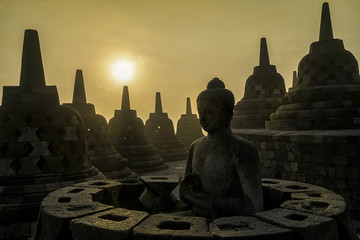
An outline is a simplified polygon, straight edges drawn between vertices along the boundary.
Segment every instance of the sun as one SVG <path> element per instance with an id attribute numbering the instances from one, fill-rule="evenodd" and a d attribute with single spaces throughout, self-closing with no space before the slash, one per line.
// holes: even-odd
<path id="1" fill-rule="evenodd" d="M 135 64 L 127 60 L 121 60 L 119 61 L 114 63 L 111 68 L 111 72 L 113 76 L 117 81 L 122 82 L 127 82 L 130 80 L 131 80 L 135 73 Z"/>

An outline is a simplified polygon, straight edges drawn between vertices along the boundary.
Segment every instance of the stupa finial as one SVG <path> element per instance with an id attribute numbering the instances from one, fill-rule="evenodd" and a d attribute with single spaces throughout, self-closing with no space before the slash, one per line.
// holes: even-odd
<path id="1" fill-rule="evenodd" d="M 186 115 L 191 115 L 192 113 L 191 104 L 190 99 L 191 98 L 187 97 L 186 108 Z"/>
<path id="2" fill-rule="evenodd" d="M 162 106 L 161 97 L 160 92 L 156 92 L 156 96 L 155 109 L 155 113 L 163 113 Z"/>
<path id="3" fill-rule="evenodd" d="M 42 61 L 41 54 L 39 39 L 37 31 L 28 28 L 25 32 L 23 46 L 22 58 L 20 78 L 20 86 L 29 86 L 27 87 L 36 86 L 46 86 L 44 73 Z"/>
<path id="4" fill-rule="evenodd" d="M 320 30 L 319 41 L 333 39 L 333 33 L 332 29 L 331 18 L 330 13 L 329 6 L 328 2 L 324 2 L 322 6 L 322 10 L 321 21 Z"/>
<path id="5" fill-rule="evenodd" d="M 78 69 L 79 70 L 76 70 L 75 84 L 74 85 L 73 99 L 72 103 L 75 104 L 87 104 L 86 97 L 84 82 L 83 77 L 82 70 Z"/>
<path id="6" fill-rule="evenodd" d="M 297 83 L 298 79 L 297 76 L 297 72 L 295 71 L 293 71 L 293 78 L 292 87 L 295 87 Z"/>
<path id="7" fill-rule="evenodd" d="M 268 65 L 270 65 L 268 50 L 266 40 L 266 38 L 261 38 L 260 55 L 259 66 Z"/>
<path id="8" fill-rule="evenodd" d="M 130 104 L 129 95 L 128 86 L 124 86 L 123 89 L 122 101 L 121 110 L 130 110 Z"/>

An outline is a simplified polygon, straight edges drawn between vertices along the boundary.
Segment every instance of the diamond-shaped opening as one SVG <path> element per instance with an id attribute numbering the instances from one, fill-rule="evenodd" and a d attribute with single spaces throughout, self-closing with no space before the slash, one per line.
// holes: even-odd
<path id="1" fill-rule="evenodd" d="M 162 221 L 157 227 L 160 229 L 181 230 L 189 230 L 191 226 L 191 223 L 182 221 Z"/>
<path id="2" fill-rule="evenodd" d="M 69 193 L 78 193 L 84 191 L 84 189 L 82 188 L 76 188 L 70 191 L 67 192 Z"/>
<path id="3" fill-rule="evenodd" d="M 304 186 L 294 185 L 290 185 L 285 187 L 291 189 L 295 190 L 308 189 L 308 187 Z"/>
<path id="4" fill-rule="evenodd" d="M 32 123 L 33 119 L 32 117 L 28 115 L 27 117 L 26 115 L 26 118 L 24 120 L 25 123 L 28 124 Z"/>
<path id="5" fill-rule="evenodd" d="M 45 134 L 45 132 L 40 126 L 35 132 L 36 135 L 40 140 L 44 138 Z"/>
<path id="6" fill-rule="evenodd" d="M 5 125 L 10 122 L 10 119 L 8 115 L 7 115 L 1 119 L 2 124 Z"/>
<path id="7" fill-rule="evenodd" d="M 45 165 L 46 163 L 44 159 L 42 158 L 44 157 L 40 157 L 40 158 L 36 165 L 41 171 L 42 169 Z"/>
<path id="8" fill-rule="evenodd" d="M 24 147 L 24 152 L 27 154 L 25 155 L 29 155 L 34 149 L 34 148 L 30 143 L 26 143 Z"/>
<path id="9" fill-rule="evenodd" d="M 21 135 L 21 131 L 17 128 L 13 130 L 12 133 L 13 137 L 16 139 L 18 139 Z"/>
<path id="10" fill-rule="evenodd" d="M 308 218 L 309 217 L 305 215 L 295 214 L 290 214 L 286 216 L 285 217 L 285 218 L 290 220 L 297 221 L 302 221 Z"/>
<path id="11" fill-rule="evenodd" d="M 71 198 L 69 197 L 61 197 L 58 199 L 58 203 L 67 203 L 71 201 Z"/>
<path id="12" fill-rule="evenodd" d="M 52 124 L 54 122 L 54 118 L 50 115 L 48 115 L 45 117 L 45 121 L 49 123 L 50 124 Z"/>
<path id="13" fill-rule="evenodd" d="M 20 170 L 21 168 L 21 161 L 17 158 L 9 165 L 11 169 L 12 169 L 16 172 Z"/>
<path id="14" fill-rule="evenodd" d="M 123 221 L 129 218 L 128 216 L 117 215 L 113 214 L 109 213 L 111 214 L 106 214 L 99 217 L 99 218 L 107 220 L 116 221 L 118 222 Z"/>
<path id="15" fill-rule="evenodd" d="M 0 148 L 0 152 L 5 155 L 9 150 L 9 147 L 7 143 L 3 143 Z"/>

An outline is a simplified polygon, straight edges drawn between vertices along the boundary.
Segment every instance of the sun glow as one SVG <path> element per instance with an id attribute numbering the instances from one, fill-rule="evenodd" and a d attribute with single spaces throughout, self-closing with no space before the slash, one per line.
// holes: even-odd
<path id="1" fill-rule="evenodd" d="M 120 60 L 112 65 L 111 70 L 111 72 L 113 76 L 117 81 L 122 82 L 128 82 L 134 76 L 135 72 L 135 67 L 134 63 L 131 62 L 126 60 Z"/>

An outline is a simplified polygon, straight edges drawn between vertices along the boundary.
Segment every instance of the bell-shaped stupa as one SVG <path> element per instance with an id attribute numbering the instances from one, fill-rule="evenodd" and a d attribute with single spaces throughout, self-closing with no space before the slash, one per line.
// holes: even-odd
<path id="1" fill-rule="evenodd" d="M 0 111 L 0 224 L 12 227 L 17 224 L 30 231 L 31 222 L 37 220 L 39 208 L 42 200 L 47 194 L 55 190 L 81 181 L 99 179 L 105 179 L 105 176 L 90 164 L 86 143 L 86 129 L 79 113 L 71 107 L 60 105 L 56 86 L 46 86 L 40 49 L 38 34 L 35 30 L 25 30 L 21 67 L 20 86 L 3 86 L 2 105 Z M 2 228 L 2 232 L 7 231 Z"/>
<path id="2" fill-rule="evenodd" d="M 128 168 L 128 160 L 124 158 L 116 151 L 112 145 L 108 135 L 108 128 L 106 119 L 102 115 L 96 114 L 94 105 L 87 102 L 84 82 L 82 70 L 77 70 L 76 74 L 74 87 L 73 100 L 71 104 L 64 104 L 75 108 L 80 113 L 88 131 L 87 138 L 89 157 L 92 164 L 96 167 L 107 177 L 113 179 L 122 179 L 135 178 L 137 175 Z"/>
<path id="3" fill-rule="evenodd" d="M 172 120 L 168 118 L 168 114 L 163 112 L 160 92 L 157 92 L 156 95 L 155 109 L 155 113 L 150 113 L 149 119 L 145 122 L 145 134 L 150 143 L 154 145 L 157 149 L 159 154 L 166 162 L 186 160 L 187 158 L 187 152 L 184 145 L 177 139 L 175 135 L 174 128 Z"/>
<path id="4" fill-rule="evenodd" d="M 323 3 L 322 10 L 319 41 L 311 43 L 310 51 L 300 62 L 298 68 L 298 76 L 296 79 L 296 83 L 281 100 L 281 106 L 271 116 L 271 120 L 267 123 L 267 129 L 274 130 L 295 130 L 356 129 L 360 128 L 360 81 L 358 63 L 353 54 L 345 49 L 342 40 L 333 38 L 332 28 L 329 7 L 328 3 Z"/>
<path id="5" fill-rule="evenodd" d="M 144 129 L 144 123 L 137 115 L 135 110 L 130 109 L 130 103 L 128 87 L 124 86 L 123 90 L 121 110 L 115 110 L 113 118 L 109 120 L 109 135 L 113 145 L 119 152 L 123 156 L 129 160 L 129 166 L 133 171 L 138 173 L 162 170 L 168 167 L 164 162 L 157 152 L 155 147 L 149 143 L 145 136 Z"/>
<path id="6" fill-rule="evenodd" d="M 280 105 L 279 98 L 283 97 L 286 91 L 283 77 L 277 72 L 275 65 L 270 65 L 268 50 L 266 40 L 267 39 L 262 37 L 260 47 L 260 55 L 259 66 L 256 66 L 252 75 L 246 81 L 244 97 L 235 105 L 233 118 L 231 122 L 231 127 L 236 129 L 241 128 L 265 128 L 265 121 L 270 120 L 270 116 L 278 107 Z"/>
<path id="7" fill-rule="evenodd" d="M 186 114 L 181 114 L 181 116 L 177 123 L 177 127 L 176 136 L 180 142 L 184 144 L 187 150 L 190 146 L 195 140 L 199 138 L 204 136 L 200 123 L 200 122 L 196 114 L 192 114 L 192 112 L 190 98 L 186 98 Z"/>

